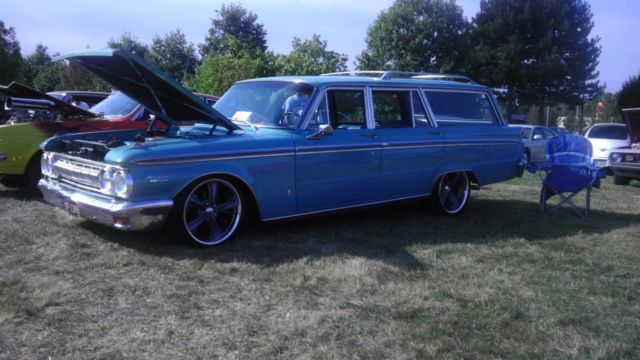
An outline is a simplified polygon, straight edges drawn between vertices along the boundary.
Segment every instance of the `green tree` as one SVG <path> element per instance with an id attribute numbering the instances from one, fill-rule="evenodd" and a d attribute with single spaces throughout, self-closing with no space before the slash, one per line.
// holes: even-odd
<path id="1" fill-rule="evenodd" d="M 23 62 L 23 66 L 22 70 L 23 76 L 23 80 L 26 85 L 33 87 L 35 78 L 37 77 L 40 72 L 42 68 L 50 63 L 52 58 L 47 52 L 48 48 L 42 44 L 38 43 L 34 52 L 26 57 Z"/>
<path id="2" fill-rule="evenodd" d="M 199 45 L 200 53 L 203 58 L 209 54 L 222 52 L 234 54 L 234 55 L 248 50 L 257 49 L 262 52 L 267 51 L 266 32 L 262 23 L 257 23 L 257 15 L 245 9 L 239 4 L 223 5 L 220 10 L 216 10 L 217 17 L 212 20 L 212 24 L 205 38 L 205 42 Z"/>
<path id="3" fill-rule="evenodd" d="M 197 69 L 191 87 L 200 92 L 218 95 L 221 95 L 229 89 L 235 82 L 243 79 L 270 76 L 275 75 L 274 61 L 274 57 L 272 53 L 256 50 L 252 51 L 246 51 L 234 56 L 224 53 L 213 53 L 205 57 L 202 63 Z"/>
<path id="4" fill-rule="evenodd" d="M 107 91 L 110 87 L 103 81 L 74 63 L 69 63 L 60 74 L 60 81 L 56 88 L 58 90 L 82 90 L 80 91 L 94 90 Z"/>
<path id="5" fill-rule="evenodd" d="M 321 40 L 320 35 L 314 34 L 311 39 L 302 41 L 295 36 L 291 44 L 293 49 L 289 54 L 283 55 L 278 55 L 276 59 L 276 65 L 278 68 L 278 75 L 315 75 L 323 73 L 342 71 L 346 71 L 348 58 L 346 54 L 340 54 L 334 51 L 327 50 L 327 41 Z"/>
<path id="6" fill-rule="evenodd" d="M 171 32 L 162 38 L 157 36 L 153 39 L 152 44 L 147 55 L 147 60 L 158 67 L 170 77 L 179 82 L 183 80 L 187 74 L 194 74 L 198 60 L 196 56 L 195 48 L 193 44 L 187 42 L 185 36 L 178 27 L 175 32 Z"/>
<path id="7" fill-rule="evenodd" d="M 56 61 L 54 62 L 50 62 L 39 69 L 38 73 L 33 80 L 33 87 L 38 90 L 43 92 L 47 92 L 55 90 L 59 85 L 61 80 L 62 74 L 66 69 L 66 65 L 60 61 Z"/>
<path id="8" fill-rule="evenodd" d="M 474 57 L 473 76 L 491 86 L 503 89 L 507 100 L 507 113 L 509 117 L 513 103 L 534 104 L 543 109 L 547 104 L 562 102 L 574 104 L 581 104 L 600 93 L 603 88 L 596 79 L 598 75 L 596 69 L 600 52 L 599 37 L 589 37 L 593 27 L 591 8 L 585 0 L 481 0 L 479 12 L 474 19 L 473 42 L 476 46 L 473 52 Z M 542 121 L 543 111 L 538 111 L 538 122 Z"/>
<path id="9" fill-rule="evenodd" d="M 462 8 L 457 5 L 454 0 L 397 0 L 386 10 L 381 12 L 373 24 L 369 27 L 366 39 L 366 48 L 357 59 L 357 68 L 363 70 L 373 70 L 388 69 L 414 71 L 441 72 L 459 72 L 463 69 L 468 46 L 468 35 L 469 25 L 463 16 Z"/>
<path id="10" fill-rule="evenodd" d="M 0 84 L 6 84 L 15 80 L 20 80 L 21 75 L 22 57 L 20 53 L 20 48 L 19 41 L 17 40 L 15 31 L 13 27 L 6 28 L 4 22 L 0 20 Z"/>
<path id="11" fill-rule="evenodd" d="M 136 37 L 132 36 L 130 32 L 124 32 L 118 39 L 112 38 L 107 42 L 108 48 L 124 50 L 131 53 L 138 55 L 142 58 L 146 58 L 149 49 L 147 45 L 139 41 Z"/>
<path id="12" fill-rule="evenodd" d="M 621 89 L 617 95 L 617 109 L 620 110 L 626 108 L 640 108 L 640 74 L 637 75 L 632 76 L 624 82 Z"/>

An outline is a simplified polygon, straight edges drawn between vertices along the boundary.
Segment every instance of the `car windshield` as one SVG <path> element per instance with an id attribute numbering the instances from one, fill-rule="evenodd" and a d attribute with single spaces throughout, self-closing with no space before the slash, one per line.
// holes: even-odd
<path id="1" fill-rule="evenodd" d="M 101 115 L 105 118 L 114 118 L 121 117 L 130 113 L 135 109 L 138 103 L 131 99 L 122 92 L 111 93 L 111 95 L 88 110 L 92 112 Z"/>
<path id="2" fill-rule="evenodd" d="M 604 139 L 623 140 L 627 140 L 627 130 L 626 126 L 608 125 L 604 126 L 600 126 L 594 126 L 588 134 L 588 138 L 597 139 Z"/>
<path id="3" fill-rule="evenodd" d="M 306 112 L 311 94 L 315 88 L 311 85 L 302 83 L 275 81 L 255 81 L 235 84 L 215 103 L 214 108 L 228 118 L 241 125 L 247 125 L 289 128 L 295 128 Z"/>

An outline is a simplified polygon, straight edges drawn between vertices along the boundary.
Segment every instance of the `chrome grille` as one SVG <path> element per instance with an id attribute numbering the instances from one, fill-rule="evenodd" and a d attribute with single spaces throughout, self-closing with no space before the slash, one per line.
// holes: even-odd
<path id="1" fill-rule="evenodd" d="M 80 161 L 63 157 L 57 157 L 53 163 L 54 172 L 58 174 L 60 178 L 77 183 L 95 189 L 99 189 L 99 173 L 103 170 L 104 166 L 97 164 Z"/>

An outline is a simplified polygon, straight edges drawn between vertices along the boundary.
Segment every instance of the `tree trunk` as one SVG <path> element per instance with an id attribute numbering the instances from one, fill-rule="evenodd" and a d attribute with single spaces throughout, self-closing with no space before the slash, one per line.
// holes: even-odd
<path id="1" fill-rule="evenodd" d="M 513 87 L 508 85 L 507 89 L 506 118 L 508 123 L 512 123 L 512 115 L 513 95 Z"/>
<path id="2" fill-rule="evenodd" d="M 581 135 L 583 130 L 584 122 L 583 114 L 584 108 L 584 102 L 580 104 L 580 111 L 579 122 L 578 131 Z"/>

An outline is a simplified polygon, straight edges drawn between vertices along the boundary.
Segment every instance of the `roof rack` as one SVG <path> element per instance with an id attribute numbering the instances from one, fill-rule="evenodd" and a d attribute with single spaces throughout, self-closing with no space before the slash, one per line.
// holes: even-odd
<path id="1" fill-rule="evenodd" d="M 356 71 L 338 72 L 322 74 L 320 76 L 356 76 L 377 78 L 381 80 L 396 79 L 411 79 L 434 80 L 439 80 L 452 81 L 473 84 L 477 83 L 468 77 L 461 75 L 437 73 L 419 72 L 395 71 L 396 70 L 384 71 L 361 71 Z"/>

